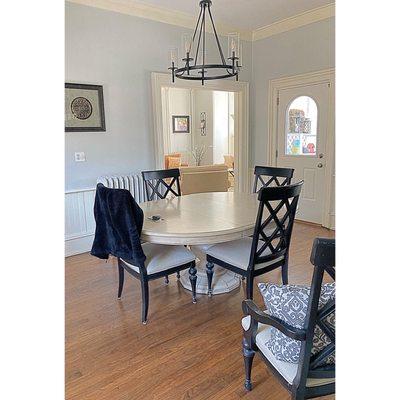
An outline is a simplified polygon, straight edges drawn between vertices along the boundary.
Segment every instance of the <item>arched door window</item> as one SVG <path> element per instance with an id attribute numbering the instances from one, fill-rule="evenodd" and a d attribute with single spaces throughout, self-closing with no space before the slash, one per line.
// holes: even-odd
<path id="1" fill-rule="evenodd" d="M 310 96 L 299 96 L 292 101 L 288 108 L 286 119 L 286 145 L 285 154 L 292 156 L 304 155 L 305 156 L 315 156 L 317 151 L 317 125 L 318 111 L 316 102 Z"/>

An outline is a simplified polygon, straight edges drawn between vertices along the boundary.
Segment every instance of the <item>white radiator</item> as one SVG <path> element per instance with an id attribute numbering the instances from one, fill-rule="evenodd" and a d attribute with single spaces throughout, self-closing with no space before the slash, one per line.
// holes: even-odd
<path id="1" fill-rule="evenodd" d="M 97 183 L 101 183 L 105 186 L 111 188 L 125 189 L 129 190 L 134 198 L 138 203 L 146 201 L 146 198 L 144 182 L 142 176 L 138 174 L 134 175 L 122 175 L 102 176 L 97 179 Z"/>

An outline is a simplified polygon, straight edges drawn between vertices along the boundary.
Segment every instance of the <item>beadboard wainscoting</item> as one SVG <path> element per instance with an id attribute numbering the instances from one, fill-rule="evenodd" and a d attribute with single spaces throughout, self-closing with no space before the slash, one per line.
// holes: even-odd
<path id="1" fill-rule="evenodd" d="M 65 257 L 90 251 L 94 237 L 95 227 L 95 223 L 93 211 L 95 194 L 95 188 L 89 188 L 85 189 L 65 191 Z"/>

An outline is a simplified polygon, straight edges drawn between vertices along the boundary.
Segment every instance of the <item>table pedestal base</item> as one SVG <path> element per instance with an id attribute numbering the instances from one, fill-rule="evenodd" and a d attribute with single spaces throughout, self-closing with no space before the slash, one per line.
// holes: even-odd
<path id="1" fill-rule="evenodd" d="M 212 295 L 230 292 L 240 286 L 241 277 L 230 271 L 215 265 L 212 283 Z M 197 294 L 208 294 L 208 282 L 206 270 L 206 255 L 204 251 L 208 246 L 190 246 L 190 250 L 196 255 L 197 280 L 196 289 Z M 191 285 L 188 270 L 186 270 L 181 272 L 180 277 L 181 275 L 180 282 L 184 288 L 191 291 Z"/>

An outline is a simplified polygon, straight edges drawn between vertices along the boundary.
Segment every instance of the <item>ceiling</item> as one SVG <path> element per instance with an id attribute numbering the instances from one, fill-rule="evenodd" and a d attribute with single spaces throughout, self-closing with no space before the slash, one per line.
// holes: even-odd
<path id="1" fill-rule="evenodd" d="M 334 0 L 213 0 L 212 13 L 215 20 L 222 23 L 244 30 L 252 31 L 257 29 L 316 8 L 332 4 Z M 136 3 L 141 3 L 166 9 L 170 11 L 179 11 L 193 16 L 197 16 L 199 12 L 199 0 L 142 0 L 138 1 L 130 0 Z"/>

